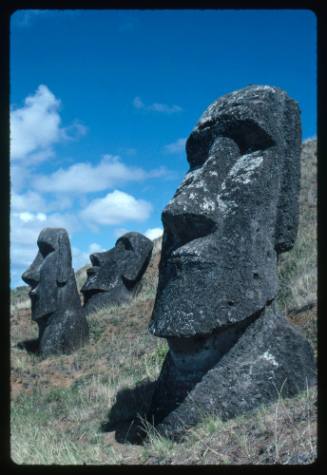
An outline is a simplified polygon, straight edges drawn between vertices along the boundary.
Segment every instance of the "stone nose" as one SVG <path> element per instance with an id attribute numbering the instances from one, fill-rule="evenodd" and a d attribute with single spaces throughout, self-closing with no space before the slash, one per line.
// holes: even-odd
<path id="1" fill-rule="evenodd" d="M 104 261 L 104 259 L 102 255 L 102 253 L 94 253 L 90 255 L 90 259 L 93 266 L 98 267 L 102 265 Z"/>
<path id="2" fill-rule="evenodd" d="M 22 280 L 27 283 L 27 284 L 33 288 L 37 286 L 40 280 L 40 274 L 38 270 L 33 269 L 29 269 L 23 273 L 22 276 Z"/>

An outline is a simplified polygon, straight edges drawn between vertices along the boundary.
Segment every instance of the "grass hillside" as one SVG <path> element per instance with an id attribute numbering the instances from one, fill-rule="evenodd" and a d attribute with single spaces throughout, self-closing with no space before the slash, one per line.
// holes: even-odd
<path id="1" fill-rule="evenodd" d="M 317 297 L 317 249 L 316 245 L 317 237 L 317 147 L 316 140 L 307 140 L 302 147 L 301 176 L 301 188 L 299 200 L 300 213 L 299 214 L 299 226 L 297 238 L 295 245 L 292 250 L 280 256 L 279 269 L 279 273 L 280 289 L 278 299 L 280 304 L 286 312 L 295 314 L 304 308 L 310 308 L 316 303 Z"/>
<path id="2" fill-rule="evenodd" d="M 11 458 L 18 464 L 255 464 L 305 464 L 313 462 L 316 456 L 316 388 L 310 388 L 292 399 L 278 398 L 277 402 L 240 417 L 224 422 L 210 414 L 197 426 L 191 429 L 181 443 L 176 443 L 162 437 L 144 423 L 144 428 L 148 436 L 143 445 L 133 443 L 134 426 L 132 421 L 137 415 L 141 421 L 147 409 L 167 348 L 166 341 L 148 334 L 147 327 L 155 299 L 161 243 L 159 238 L 138 294 L 132 303 L 99 311 L 90 316 L 90 342 L 74 354 L 44 359 L 16 346 L 21 340 L 37 337 L 37 326 L 31 321 L 30 310 L 26 287 L 21 287 L 12 292 L 11 311 L 11 375 L 12 381 L 11 402 Z M 301 214 L 298 238 L 295 249 L 281 257 L 279 303 L 293 323 L 301 328 L 316 351 L 316 140 L 303 143 L 300 208 Z M 76 272 L 79 289 L 85 280 L 86 272 L 86 267 Z"/>

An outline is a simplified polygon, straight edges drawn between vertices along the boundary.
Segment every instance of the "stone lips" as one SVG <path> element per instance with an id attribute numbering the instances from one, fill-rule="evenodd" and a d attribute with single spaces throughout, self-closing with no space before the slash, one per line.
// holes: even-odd
<path id="1" fill-rule="evenodd" d="M 38 254 L 29 268 L 23 273 L 22 278 L 31 288 L 30 295 L 32 307 L 32 319 L 36 321 L 39 327 L 38 352 L 44 356 L 52 354 L 70 353 L 88 340 L 89 330 L 87 322 L 82 311 L 72 263 L 70 243 L 66 230 L 62 228 L 46 228 L 41 231 L 37 242 L 39 249 Z"/>
<path id="2" fill-rule="evenodd" d="M 106 252 L 93 254 L 89 257 L 93 265 L 87 272 L 88 276 L 87 280 L 81 289 L 84 297 L 84 310 L 88 314 L 100 307 L 110 305 L 117 305 L 130 300 L 137 291 L 139 282 L 150 260 L 153 247 L 153 242 L 149 239 L 140 233 L 132 232 L 123 235 L 117 240 L 114 248 Z"/>
<path id="3" fill-rule="evenodd" d="M 225 96 L 210 106 L 188 138 L 186 146 L 190 169 L 171 201 L 161 214 L 164 227 L 162 256 L 160 264 L 159 283 L 150 329 L 154 335 L 165 337 L 207 334 L 223 326 L 236 323 L 261 309 L 276 296 L 278 285 L 276 267 L 278 254 L 289 249 L 294 244 L 298 221 L 298 196 L 300 172 L 300 128 L 299 111 L 295 102 L 279 89 L 266 86 L 252 86 Z"/>

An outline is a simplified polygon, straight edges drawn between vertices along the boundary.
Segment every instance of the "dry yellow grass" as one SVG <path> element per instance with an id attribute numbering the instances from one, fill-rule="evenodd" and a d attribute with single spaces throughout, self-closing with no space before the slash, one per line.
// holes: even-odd
<path id="1" fill-rule="evenodd" d="M 158 276 L 159 252 L 153 255 L 136 299 L 130 304 L 101 310 L 89 317 L 91 333 L 90 342 L 74 353 L 44 360 L 17 347 L 19 340 L 37 337 L 37 326 L 31 322 L 25 288 L 13 292 L 11 326 L 12 403 L 11 410 L 11 458 L 18 464 L 197 464 L 300 464 L 313 462 L 316 456 L 316 388 L 312 388 L 291 399 L 280 399 L 275 403 L 224 423 L 213 414 L 207 416 L 202 423 L 190 430 L 182 443 L 176 443 L 159 436 L 153 428 L 147 426 L 148 437 L 142 446 L 129 443 L 134 427 L 130 421 L 139 414 L 141 422 L 167 350 L 166 340 L 155 338 L 148 333 L 147 327 L 153 306 Z M 314 141 L 304 145 L 301 202 L 301 216 L 298 241 L 295 249 L 283 257 L 280 264 L 281 289 L 279 299 L 283 308 L 290 313 L 289 318 L 304 331 L 316 351 L 316 307 L 300 310 L 310 302 L 315 304 L 316 289 L 315 194 Z M 83 283 L 84 268 L 78 276 L 79 286 Z M 160 239 L 156 247 L 160 251 Z"/>

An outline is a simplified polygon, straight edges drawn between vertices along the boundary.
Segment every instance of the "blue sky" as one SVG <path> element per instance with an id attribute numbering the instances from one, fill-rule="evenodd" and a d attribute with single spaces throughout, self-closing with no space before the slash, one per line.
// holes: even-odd
<path id="1" fill-rule="evenodd" d="M 88 262 L 90 252 L 112 248 L 118 236 L 127 231 L 139 231 L 153 238 L 161 233 L 161 212 L 174 193 L 188 167 L 184 147 L 185 141 L 203 111 L 220 96 L 250 84 L 267 84 L 282 88 L 299 103 L 302 113 L 303 140 L 316 135 L 316 17 L 308 10 L 116 10 L 93 11 L 73 10 L 23 10 L 15 13 L 11 20 L 10 88 L 11 120 L 11 286 L 23 285 L 20 275 L 32 261 L 37 251 L 36 238 L 43 227 L 64 227 L 69 231 L 73 252 L 73 265 L 76 270 Z"/>

